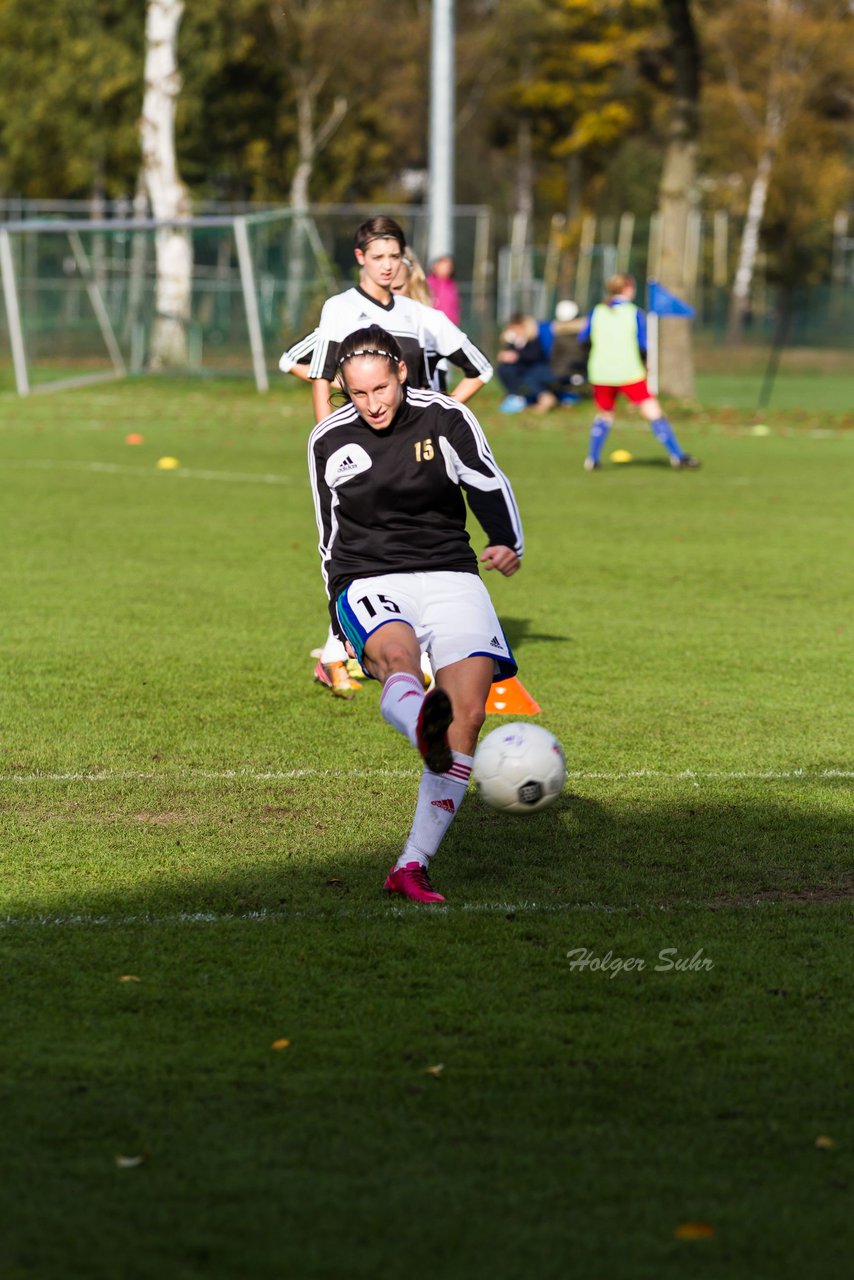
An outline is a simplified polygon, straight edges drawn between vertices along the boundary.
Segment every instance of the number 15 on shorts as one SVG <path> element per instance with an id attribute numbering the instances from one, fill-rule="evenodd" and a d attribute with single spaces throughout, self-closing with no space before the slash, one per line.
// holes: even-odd
<path id="1" fill-rule="evenodd" d="M 355 602 L 359 609 L 364 611 L 365 618 L 372 622 L 383 614 L 400 615 L 401 609 L 390 597 L 384 594 L 365 594 L 358 598 Z"/>

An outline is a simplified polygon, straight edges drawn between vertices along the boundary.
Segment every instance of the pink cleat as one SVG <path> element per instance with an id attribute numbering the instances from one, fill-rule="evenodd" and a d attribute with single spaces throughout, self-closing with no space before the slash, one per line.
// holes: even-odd
<path id="1" fill-rule="evenodd" d="M 418 718 L 416 736 L 418 748 L 428 768 L 433 772 L 439 774 L 448 772 L 453 767 L 453 755 L 447 739 L 447 731 L 453 719 L 453 708 L 449 697 L 443 689 L 435 687 L 425 695 Z"/>
<path id="2" fill-rule="evenodd" d="M 443 903 L 447 900 L 443 896 L 432 889 L 426 867 L 417 862 L 413 861 L 398 869 L 392 868 L 384 884 L 384 892 L 400 895 L 416 902 L 432 904 Z"/>

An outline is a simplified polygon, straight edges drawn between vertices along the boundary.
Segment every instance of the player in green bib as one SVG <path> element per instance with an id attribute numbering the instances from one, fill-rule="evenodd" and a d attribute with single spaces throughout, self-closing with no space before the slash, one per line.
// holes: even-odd
<path id="1" fill-rule="evenodd" d="M 598 412 L 592 426 L 588 453 L 584 463 L 585 470 L 592 471 L 601 468 L 601 453 L 614 419 L 614 408 L 618 394 L 622 394 L 639 407 L 641 414 L 650 424 L 655 437 L 667 451 L 672 466 L 677 469 L 697 469 L 701 463 L 681 448 L 669 420 L 664 416 L 659 400 L 650 392 L 646 379 L 646 315 L 634 303 L 636 284 L 631 276 L 617 273 L 606 282 L 606 299 L 592 310 L 578 340 L 590 344 L 588 375 Z"/>

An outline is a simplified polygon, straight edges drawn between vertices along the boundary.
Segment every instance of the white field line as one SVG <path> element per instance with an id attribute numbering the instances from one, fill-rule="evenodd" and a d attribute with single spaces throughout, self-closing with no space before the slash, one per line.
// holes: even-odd
<path id="1" fill-rule="evenodd" d="M 127 928 L 138 926 L 213 925 L 235 923 L 281 923 L 299 920 L 371 920 L 390 916 L 413 919 L 424 914 L 441 916 L 475 914 L 491 915 L 593 913 L 624 914 L 642 909 L 640 905 L 616 906 L 600 903 L 539 903 L 534 901 L 500 903 L 447 903 L 443 906 L 412 906 L 393 903 L 377 903 L 374 907 L 304 910 L 259 910 L 241 913 L 221 912 L 181 912 L 162 915 L 148 914 L 109 915 L 63 914 L 44 913 L 36 916 L 9 916 L 0 918 L 0 930 L 18 928 Z M 667 907 L 653 907 L 654 912 L 667 912 Z"/>
<path id="2" fill-rule="evenodd" d="M 239 769 L 218 771 L 192 768 L 174 771 L 141 771 L 41 772 L 6 774 L 0 773 L 0 783 L 161 781 L 173 784 L 185 781 L 233 781 L 263 782 L 302 779 L 389 778 L 412 778 L 420 775 L 420 770 L 319 768 L 300 768 L 288 770 L 258 771 Z M 854 770 L 829 769 L 812 771 L 804 769 L 782 770 L 682 770 L 673 772 L 653 769 L 641 769 L 613 772 L 585 771 L 567 771 L 567 781 L 594 781 L 615 782 L 629 780 L 654 780 L 700 782 L 712 780 L 813 780 L 854 779 Z"/>
<path id="3" fill-rule="evenodd" d="M 587 914 L 623 915 L 641 912 L 658 915 L 680 913 L 688 909 L 708 910 L 713 905 L 717 910 L 721 904 L 698 901 L 684 901 L 673 905 L 640 903 L 617 906 L 599 902 L 551 903 L 524 900 L 515 902 L 447 902 L 443 905 L 413 906 L 409 904 L 385 902 L 363 907 L 304 910 L 258 910 L 239 913 L 207 911 L 160 914 L 146 913 L 119 915 L 73 913 L 69 914 L 44 913 L 34 916 L 0 916 L 0 931 L 12 929 L 36 929 L 170 927 L 185 925 L 262 924 L 301 921 L 329 922 L 342 920 L 363 921 L 393 918 L 417 920 L 427 915 L 447 919 L 462 915 L 554 915 Z M 730 909 L 757 909 L 773 904 L 773 900 L 747 898 Z"/>
<path id="4" fill-rule="evenodd" d="M 16 460 L 3 463 L 6 468 L 45 470 L 67 469 L 95 473 L 133 475 L 142 478 L 160 477 L 168 475 L 180 478 L 271 485 L 287 485 L 291 483 L 290 477 L 275 474 L 230 472 L 198 469 L 180 466 L 176 469 L 165 471 L 158 468 L 101 462 L 88 462 L 37 460 Z"/>

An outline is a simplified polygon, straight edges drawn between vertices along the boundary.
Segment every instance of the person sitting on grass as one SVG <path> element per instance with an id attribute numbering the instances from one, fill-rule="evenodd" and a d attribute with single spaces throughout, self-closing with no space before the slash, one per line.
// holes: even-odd
<path id="1" fill-rule="evenodd" d="M 318 528 L 322 570 L 333 625 L 369 676 L 381 682 L 380 713 L 422 756 L 424 764 L 413 823 L 401 853 L 385 882 L 386 891 L 424 904 L 445 901 L 430 885 L 428 865 L 465 797 L 491 682 L 516 675 L 517 666 L 478 570 L 466 525 L 466 498 L 488 539 L 479 563 L 508 577 L 518 570 L 523 549 L 521 522 L 510 485 L 495 463 L 486 436 L 470 411 L 448 396 L 410 388 L 400 345 L 387 331 L 373 325 L 343 338 L 337 351 L 338 373 L 348 403 L 315 426 L 308 444 L 308 462 Z M 425 694 L 421 670 L 421 651 L 429 653 L 435 675 L 435 686 Z"/>
<path id="2" fill-rule="evenodd" d="M 533 316 L 516 313 L 510 320 L 503 334 L 505 347 L 497 356 L 497 374 L 507 394 L 500 406 L 501 411 L 507 413 L 520 412 L 530 406 L 538 412 L 547 412 L 558 403 L 552 388 L 554 374 L 540 334 L 540 327 Z"/>

